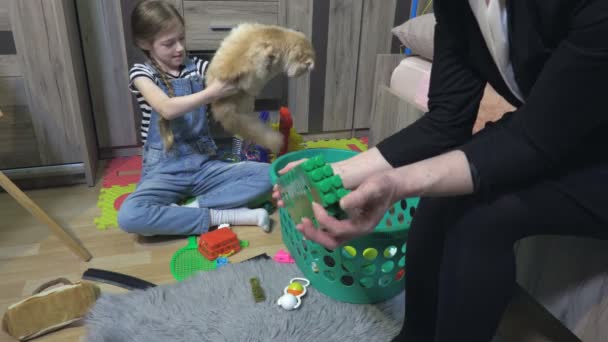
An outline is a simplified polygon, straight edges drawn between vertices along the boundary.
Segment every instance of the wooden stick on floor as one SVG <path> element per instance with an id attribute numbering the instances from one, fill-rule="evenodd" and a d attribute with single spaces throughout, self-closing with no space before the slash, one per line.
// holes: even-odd
<path id="1" fill-rule="evenodd" d="M 90 253 L 72 234 L 67 231 L 55 221 L 44 211 L 38 206 L 24 193 L 0 170 L 0 185 L 8 193 L 24 208 L 40 221 L 48 226 L 52 232 L 76 254 L 85 261 L 89 261 L 92 257 Z"/>

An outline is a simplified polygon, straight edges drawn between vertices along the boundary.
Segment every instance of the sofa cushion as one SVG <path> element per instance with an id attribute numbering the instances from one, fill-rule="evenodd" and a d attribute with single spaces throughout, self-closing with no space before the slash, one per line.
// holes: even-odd
<path id="1" fill-rule="evenodd" d="M 429 13 L 415 17 L 392 29 L 392 33 L 398 38 L 405 47 L 410 48 L 413 54 L 418 55 L 431 61 L 433 57 L 433 44 L 435 24 L 435 17 L 433 13 Z"/>

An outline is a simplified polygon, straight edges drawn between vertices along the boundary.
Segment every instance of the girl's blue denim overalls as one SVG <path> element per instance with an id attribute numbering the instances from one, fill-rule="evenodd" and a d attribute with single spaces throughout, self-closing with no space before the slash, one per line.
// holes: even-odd
<path id="1" fill-rule="evenodd" d="M 146 143 L 144 145 L 142 178 L 136 189 L 121 206 L 118 217 L 119 226 L 127 232 L 150 235 L 188 235 L 201 234 L 209 229 L 209 209 L 223 209 L 243 207 L 248 203 L 270 191 L 269 164 L 254 162 L 229 163 L 216 159 L 217 147 L 210 135 L 206 107 L 202 106 L 170 122 L 174 137 L 173 147 L 168 151 L 164 151 L 164 145 L 160 135 L 158 121 L 160 114 L 153 109 Z M 203 79 L 199 77 L 170 79 L 176 97 L 189 95 L 203 90 Z M 190 196 L 196 196 L 200 208 L 189 208 L 170 205 Z M 188 60 L 186 76 L 197 67 Z M 167 86 L 161 81 L 156 84 L 168 94 Z"/>

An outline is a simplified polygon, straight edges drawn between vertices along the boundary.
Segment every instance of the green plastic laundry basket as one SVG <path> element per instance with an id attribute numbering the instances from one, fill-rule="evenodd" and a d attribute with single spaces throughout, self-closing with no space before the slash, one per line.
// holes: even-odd
<path id="1" fill-rule="evenodd" d="M 286 208 L 279 208 L 282 236 L 284 242 L 302 273 L 311 281 L 311 286 L 335 300 L 352 303 L 365 304 L 375 303 L 387 300 L 400 293 L 404 288 L 405 257 L 407 233 L 419 200 L 418 198 L 407 198 L 396 203 L 388 210 L 374 231 L 370 234 L 352 241 L 333 251 L 327 249 L 312 241 L 305 239 L 297 229 Z M 289 153 L 272 162 L 270 173 L 272 183 L 276 184 L 278 180 L 278 171 L 289 162 L 322 155 L 326 162 L 330 163 L 350 158 L 357 153 L 352 151 L 335 149 L 309 149 Z"/>

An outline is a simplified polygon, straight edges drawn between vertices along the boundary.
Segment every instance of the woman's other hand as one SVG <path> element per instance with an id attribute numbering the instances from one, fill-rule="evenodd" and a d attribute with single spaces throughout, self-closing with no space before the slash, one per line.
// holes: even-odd
<path id="1" fill-rule="evenodd" d="M 358 237 L 371 233 L 375 228 L 391 205 L 397 201 L 397 186 L 396 181 L 390 172 L 385 172 L 380 174 L 370 177 L 357 188 L 340 201 L 340 205 L 347 214 L 347 219 L 339 220 L 329 215 L 321 205 L 313 202 L 313 209 L 319 228 L 314 227 L 310 219 L 306 218 L 295 227 L 308 239 L 312 240 L 330 249 L 334 249 L 347 242 Z"/>

